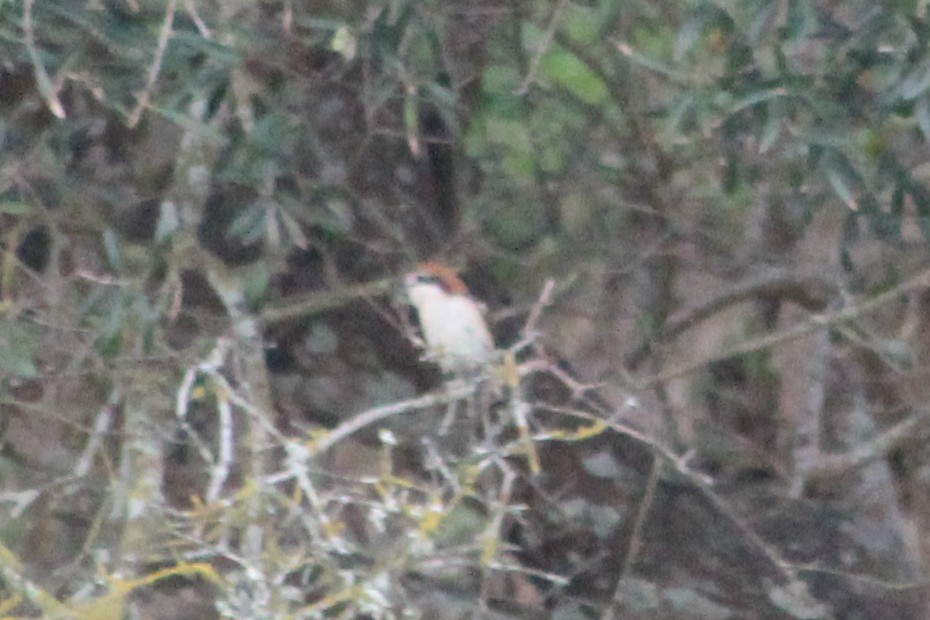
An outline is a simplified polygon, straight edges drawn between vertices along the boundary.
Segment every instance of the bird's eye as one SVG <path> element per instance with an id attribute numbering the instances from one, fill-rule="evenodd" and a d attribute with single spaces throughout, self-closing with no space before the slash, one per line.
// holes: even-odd
<path id="1" fill-rule="evenodd" d="M 418 283 L 429 284 L 439 284 L 440 280 L 437 275 L 426 273 L 420 273 L 416 275 L 416 280 Z"/>

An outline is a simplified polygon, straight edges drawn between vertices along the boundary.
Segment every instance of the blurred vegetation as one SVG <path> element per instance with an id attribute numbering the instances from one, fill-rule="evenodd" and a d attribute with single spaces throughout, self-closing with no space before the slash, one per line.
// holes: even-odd
<path id="1" fill-rule="evenodd" d="M 678 617 L 684 607 L 767 617 L 850 617 L 848 608 L 893 609 L 896 618 L 921 617 L 930 548 L 930 454 L 926 449 L 930 209 L 930 14 L 924 1 L 672 0 L 437 1 L 5 0 L 0 15 L 0 616 L 91 618 L 328 617 Z M 531 418 L 529 431 L 542 453 L 543 473 L 527 471 L 526 447 L 500 415 L 478 448 L 434 433 L 444 387 L 405 336 L 391 283 L 424 258 L 444 260 L 460 268 L 486 302 L 502 347 L 515 343 L 548 278 L 556 284 L 538 327 L 542 343 L 566 355 L 582 380 L 602 391 L 595 417 L 553 432 L 551 418 Z M 839 543 L 816 528 L 805 550 L 838 545 L 837 555 L 783 556 L 778 579 L 700 589 L 709 567 L 661 555 L 657 528 L 674 526 L 675 485 L 685 485 L 745 526 L 730 533 L 762 556 L 755 535 L 780 553 L 792 548 L 791 532 L 766 525 L 779 506 L 788 522 L 804 523 L 799 506 L 844 518 Z M 357 414 L 396 404 L 412 422 L 331 441 L 332 429 Z M 676 547 L 710 558 L 717 542 L 696 535 Z M 652 466 L 616 447 L 629 440 L 654 459 Z M 551 489 L 590 491 L 578 507 Z M 528 382 L 534 406 L 553 395 Z M 794 562 L 822 568 L 819 576 L 784 567 Z M 864 574 L 875 592 L 849 594 Z M 578 386 L 562 376 L 560 398 Z"/>

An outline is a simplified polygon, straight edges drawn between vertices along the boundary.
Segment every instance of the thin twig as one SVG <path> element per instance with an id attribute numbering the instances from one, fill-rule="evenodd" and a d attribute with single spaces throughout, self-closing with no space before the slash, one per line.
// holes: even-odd
<path id="1" fill-rule="evenodd" d="M 653 458 L 652 466 L 641 503 L 635 519 L 623 565 L 614 591 L 613 600 L 614 605 L 611 605 L 603 616 L 604 620 L 613 620 L 614 616 L 613 610 L 615 605 L 621 602 L 623 594 L 623 584 L 630 576 L 634 562 L 638 556 L 642 543 L 642 531 L 654 500 L 662 465 L 658 458 Z"/>
<path id="2" fill-rule="evenodd" d="M 554 289 L 555 283 L 553 279 L 547 279 L 539 296 L 532 308 L 522 330 L 525 339 L 532 340 L 538 322 L 544 309 L 551 304 L 552 293 Z"/>
<path id="3" fill-rule="evenodd" d="M 137 104 L 128 117 L 126 125 L 130 128 L 135 127 L 149 103 L 151 93 L 157 80 L 162 62 L 172 30 L 173 20 L 176 8 L 177 0 L 169 0 L 164 21 L 160 31 L 158 44 L 153 62 L 149 69 L 146 83 L 143 89 L 137 96 Z"/>
<path id="4" fill-rule="evenodd" d="M 597 425 L 629 437 L 649 448 L 655 456 L 659 457 L 692 483 L 693 487 L 712 503 L 717 511 L 728 519 L 741 533 L 746 541 L 761 552 L 774 568 L 787 580 L 794 582 L 798 580 L 796 567 L 786 560 L 774 549 L 754 530 L 729 508 L 726 503 L 712 488 L 712 478 L 691 469 L 688 465 L 688 455 L 676 455 L 674 451 L 648 436 L 625 425 L 613 421 L 599 418 L 587 412 L 575 409 L 547 407 L 550 411 L 562 413 L 569 416 L 590 421 Z M 546 438 L 537 438 L 538 441 Z"/>
<path id="5" fill-rule="evenodd" d="M 358 431 L 383 419 L 396 415 L 420 410 L 436 405 L 449 403 L 466 397 L 475 392 L 476 384 L 462 383 L 458 385 L 449 384 L 442 391 L 421 397 L 406 400 L 370 409 L 350 418 L 327 433 L 312 445 L 311 449 L 314 455 L 318 456 L 327 451 L 339 442 Z"/>
<path id="6" fill-rule="evenodd" d="M 212 40 L 212 33 L 200 17 L 192 0 L 185 0 L 185 7 L 189 16 L 196 26 L 201 36 L 205 39 Z"/>
<path id="7" fill-rule="evenodd" d="M 645 524 L 646 518 L 650 511 L 655 498 L 655 493 L 662 468 L 662 465 L 658 458 L 654 458 L 642 500 L 637 513 L 620 577 L 620 582 L 629 577 L 642 545 L 642 532 Z"/>
<path id="8" fill-rule="evenodd" d="M 550 47 L 563 11 L 568 2 L 567 0 L 561 0 L 555 8 L 546 31 L 543 36 L 530 63 L 530 66 L 522 83 L 513 93 L 517 95 L 523 95 L 527 93 L 530 85 L 535 79 L 542 56 L 547 52 Z"/>
<path id="9" fill-rule="evenodd" d="M 883 432 L 867 443 L 856 446 L 848 452 L 840 454 L 828 454 L 819 458 L 806 473 L 807 480 L 816 479 L 836 478 L 885 457 L 895 448 L 904 442 L 918 435 L 922 427 L 926 425 L 928 418 L 928 412 L 922 411 L 907 418 Z"/>
<path id="10" fill-rule="evenodd" d="M 205 493 L 205 499 L 208 504 L 213 502 L 220 498 L 221 493 L 228 479 L 234 457 L 234 433 L 232 409 L 228 391 L 218 387 L 217 392 L 217 414 L 218 422 L 217 453 L 214 461 L 210 465 L 210 480 Z"/>
<path id="11" fill-rule="evenodd" d="M 492 583 L 487 574 L 489 564 L 497 557 L 501 541 L 504 539 L 503 525 L 505 516 L 512 513 L 511 499 L 514 485 L 518 475 L 503 460 L 495 459 L 503 475 L 493 513 L 493 517 L 489 526 L 484 533 L 481 556 L 482 576 L 479 598 L 479 605 L 483 612 L 487 612 Z"/>
<path id="12" fill-rule="evenodd" d="M 99 411 L 87 441 L 81 454 L 74 466 L 74 472 L 77 477 L 82 477 L 88 474 L 110 428 L 116 411 L 122 398 L 122 392 L 120 387 L 116 385 L 111 392 L 106 403 Z"/>
<path id="13" fill-rule="evenodd" d="M 837 292 L 837 286 L 828 278 L 813 274 L 801 274 L 782 269 L 776 269 L 760 275 L 753 275 L 728 287 L 708 300 L 684 310 L 669 318 L 658 333 L 634 346 L 630 352 L 625 355 L 626 365 L 632 369 L 639 365 L 652 346 L 657 342 L 669 341 L 696 324 L 734 305 L 759 298 L 774 298 L 792 301 L 810 311 L 822 311 L 826 308 L 829 298 Z"/>
<path id="14" fill-rule="evenodd" d="M 344 306 L 348 301 L 382 295 L 389 293 L 395 284 L 395 278 L 384 278 L 379 280 L 332 290 L 311 292 L 299 299 L 287 299 L 263 309 L 259 318 L 262 325 L 267 326 L 290 319 L 312 316 Z"/>
<path id="15" fill-rule="evenodd" d="M 927 288 L 930 284 L 930 268 L 896 286 L 856 305 L 832 313 L 815 315 L 788 329 L 777 331 L 735 346 L 718 354 L 702 360 L 665 371 L 638 383 L 637 388 L 645 389 L 659 385 L 669 380 L 693 373 L 713 363 L 737 356 L 757 351 L 791 341 L 837 323 L 852 319 L 869 312 L 916 288 Z"/>

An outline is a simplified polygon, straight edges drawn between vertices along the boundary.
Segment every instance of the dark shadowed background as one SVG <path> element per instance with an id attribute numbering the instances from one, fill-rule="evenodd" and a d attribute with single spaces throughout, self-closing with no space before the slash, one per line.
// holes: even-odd
<path id="1" fill-rule="evenodd" d="M 930 560 L 930 255 L 930 16 L 925 2 L 562 0 L 211 1 L 207 0 L 0 0 L 0 615 L 73 618 L 925 618 Z M 500 347 L 515 344 L 536 309 L 535 372 L 510 377 L 509 389 L 460 399 L 408 340 L 396 282 L 425 258 L 453 264 L 485 304 Z M 346 421 L 368 414 L 374 421 L 344 436 Z M 527 429 L 515 424 L 514 404 L 528 404 Z M 439 428 L 452 408 L 452 431 Z"/>

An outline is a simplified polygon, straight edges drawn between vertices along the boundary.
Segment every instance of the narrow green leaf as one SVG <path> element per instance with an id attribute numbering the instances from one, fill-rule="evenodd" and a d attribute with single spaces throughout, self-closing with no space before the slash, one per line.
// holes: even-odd
<path id="1" fill-rule="evenodd" d="M 245 276 L 243 293 L 248 307 L 253 310 L 258 310 L 267 299 L 268 288 L 270 281 L 270 274 L 267 266 L 264 262 L 260 261 L 249 268 Z"/>
<path id="2" fill-rule="evenodd" d="M 766 153 L 776 142 L 780 135 L 785 116 L 783 105 L 778 105 L 776 100 L 766 105 L 767 116 L 762 129 L 762 133 L 760 139 L 759 149 L 760 153 Z"/>
<path id="3" fill-rule="evenodd" d="M 103 234 L 104 247 L 108 262 L 111 268 L 115 271 L 120 272 L 123 267 L 123 263 L 119 240 L 113 228 L 107 227 Z"/>
<path id="4" fill-rule="evenodd" d="M 20 324 L 11 324 L 4 330 L 6 334 L 0 334 L 0 371 L 4 371 L 19 377 L 31 378 L 39 375 L 33 359 L 37 344 L 34 333 Z"/>
<path id="5" fill-rule="evenodd" d="M 785 39 L 792 41 L 798 41 L 804 38 L 810 33 L 816 30 L 818 26 L 818 21 L 815 6 L 807 0 L 790 0 L 788 6 L 788 14 L 782 31 Z"/>
<path id="6" fill-rule="evenodd" d="M 171 237 L 180 225 L 180 219 L 176 205 L 168 199 L 161 203 L 159 210 L 159 216 L 156 225 L 154 239 L 157 244 L 161 244 Z"/>
<path id="7" fill-rule="evenodd" d="M 541 74 L 553 83 L 562 85 L 584 102 L 590 104 L 596 104 L 606 100 L 608 92 L 606 86 L 595 73 L 573 54 L 559 47 L 554 47 L 545 54 L 540 63 Z"/>
<path id="8" fill-rule="evenodd" d="M 907 100 L 911 100 L 925 93 L 930 85 L 930 60 L 925 60 L 907 72 L 900 85 L 899 90 L 901 97 Z"/>
<path id="9" fill-rule="evenodd" d="M 930 93 L 925 92 L 915 101 L 915 116 L 919 126 L 926 140 L 930 140 Z"/>
<path id="10" fill-rule="evenodd" d="M 122 335 L 120 331 L 113 332 L 102 335 L 96 342 L 96 348 L 99 354 L 105 359 L 110 360 L 119 355 L 122 347 Z"/>
<path id="11" fill-rule="evenodd" d="M 745 109 L 756 105 L 759 103 L 771 100 L 786 95 L 786 90 L 782 87 L 777 87 L 773 88 L 767 88 L 749 93 L 749 94 L 732 102 L 729 113 L 734 114 Z"/>
<path id="12" fill-rule="evenodd" d="M 4 214 L 18 216 L 26 215 L 32 212 L 32 206 L 25 202 L 16 200 L 11 200 L 13 201 L 0 202 L 0 214 Z"/>
<path id="13" fill-rule="evenodd" d="M 903 216 L 905 191 L 903 185 L 899 183 L 895 186 L 892 196 L 890 213 L 900 221 L 901 217 Z"/>
<path id="14" fill-rule="evenodd" d="M 854 211 L 860 208 L 854 193 L 854 188 L 858 176 L 843 154 L 834 151 L 822 160 L 823 170 L 831 186 L 847 207 Z"/>
<path id="15" fill-rule="evenodd" d="M 695 108 L 695 103 L 694 96 L 689 92 L 684 92 L 680 97 L 672 101 L 668 108 L 667 115 L 668 124 L 677 131 L 688 132 L 694 131 L 697 126 Z"/>
<path id="16" fill-rule="evenodd" d="M 306 251 L 309 246 L 309 241 L 298 223 L 285 208 L 280 207 L 275 211 L 292 244 Z"/>
<path id="17" fill-rule="evenodd" d="M 752 15 L 746 30 L 746 38 L 752 43 L 757 43 L 760 38 L 771 26 L 774 20 L 779 3 L 768 0 L 754 0 L 745 4 L 754 6 L 746 6 Z"/>
<path id="18" fill-rule="evenodd" d="M 775 45 L 774 50 L 776 65 L 779 75 L 783 76 L 790 75 L 791 73 L 790 67 L 783 49 L 781 45 Z"/>
<path id="19" fill-rule="evenodd" d="M 60 119 L 64 119 L 66 115 L 63 106 L 60 101 L 58 94 L 39 58 L 37 52 L 33 57 L 34 72 L 37 86 L 39 91 L 53 115 Z"/>
<path id="20" fill-rule="evenodd" d="M 665 76 L 674 81 L 683 83 L 687 83 L 688 79 L 686 75 L 680 73 L 671 67 L 671 66 L 649 57 L 641 53 L 625 42 L 617 42 L 615 45 L 619 52 L 632 61 L 660 75 Z"/>
<path id="21" fill-rule="evenodd" d="M 828 168 L 825 172 L 830 183 L 834 190 L 843 202 L 851 209 L 856 210 L 858 207 L 850 189 L 842 175 L 836 170 L 832 168 Z"/>
<path id="22" fill-rule="evenodd" d="M 681 59 L 693 49 L 701 39 L 704 33 L 706 26 L 706 13 L 699 11 L 692 11 L 687 17 L 678 32 L 675 47 L 675 58 Z"/>
<path id="23" fill-rule="evenodd" d="M 853 270 L 853 265 L 849 249 L 850 244 L 859 237 L 858 218 L 858 214 L 854 212 L 848 212 L 844 225 L 839 247 L 841 264 L 845 271 L 849 272 Z"/>
<path id="24" fill-rule="evenodd" d="M 27 378 L 33 378 L 38 375 L 38 371 L 31 357 L 25 356 L 12 351 L 7 351 L 0 347 L 0 370 L 18 377 Z"/>
<path id="25" fill-rule="evenodd" d="M 595 44 L 602 39 L 603 35 L 599 32 L 600 20 L 593 10 L 575 3 L 568 3 L 564 13 L 563 27 L 567 35 L 578 44 L 587 45 Z"/>
<path id="26" fill-rule="evenodd" d="M 227 235 L 240 241 L 247 244 L 255 242 L 264 238 L 266 230 L 265 210 L 261 205 L 256 203 L 248 207 L 236 216 L 227 228 Z"/>
<path id="27" fill-rule="evenodd" d="M 419 132 L 419 128 L 418 117 L 419 119 L 417 100 L 415 91 L 411 89 L 404 93 L 403 114 L 406 134 L 408 139 L 408 146 L 415 157 L 419 156 L 421 148 L 417 138 Z"/>
<path id="28" fill-rule="evenodd" d="M 507 145 L 510 149 L 521 152 L 528 152 L 532 151 L 532 142 L 529 129 L 525 122 L 495 117 L 489 117 L 486 121 L 486 138 L 491 143 Z"/>
<path id="29" fill-rule="evenodd" d="M 909 188 L 909 193 L 914 204 L 918 217 L 917 219 L 925 240 L 930 240 L 930 192 L 922 185 L 914 181 Z"/>

